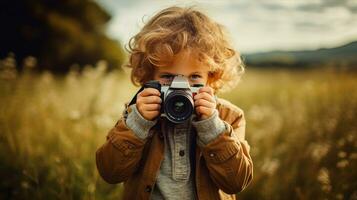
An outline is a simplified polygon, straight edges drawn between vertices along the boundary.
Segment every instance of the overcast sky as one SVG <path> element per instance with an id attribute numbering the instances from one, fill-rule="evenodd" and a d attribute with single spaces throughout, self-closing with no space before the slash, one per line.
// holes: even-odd
<path id="1" fill-rule="evenodd" d="M 130 37 L 137 33 L 146 21 L 152 16 L 160 10 L 168 6 L 175 5 L 183 6 L 188 5 L 195 5 L 218 22 L 226 26 L 231 36 L 235 48 L 243 53 L 259 52 L 273 50 L 285 50 L 312 49 L 337 46 L 352 41 L 357 40 L 357 0 L 244 0 L 204 0 L 196 1 L 140 0 L 97 0 L 101 5 L 111 13 L 113 17 L 108 26 L 108 32 L 110 36 L 121 41 L 123 45 L 127 44 Z"/>

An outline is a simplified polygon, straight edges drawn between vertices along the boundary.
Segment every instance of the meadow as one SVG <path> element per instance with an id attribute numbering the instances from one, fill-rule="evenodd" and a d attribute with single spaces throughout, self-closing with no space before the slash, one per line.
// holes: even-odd
<path id="1" fill-rule="evenodd" d="M 0 61 L 0 199 L 118 199 L 122 191 L 122 184 L 110 185 L 104 182 L 98 174 L 95 164 L 95 151 L 105 140 L 106 134 L 119 118 L 124 108 L 124 102 L 129 101 L 137 89 L 130 83 L 129 75 L 116 71 L 105 73 L 106 65 L 100 61 L 96 67 L 86 66 L 81 73 L 75 67 L 65 76 L 57 76 L 49 72 L 33 73 L 36 63 L 30 59 L 25 62 L 24 70 L 20 73 L 16 71 L 16 61 L 9 57 Z M 239 194 L 240 199 L 357 199 L 357 73 L 331 68 L 319 68 L 307 70 L 258 69 L 247 67 L 240 83 L 233 91 L 218 95 L 231 101 L 244 110 L 247 122 L 246 137 L 251 146 L 251 155 L 254 161 L 254 180 L 245 191 Z"/>

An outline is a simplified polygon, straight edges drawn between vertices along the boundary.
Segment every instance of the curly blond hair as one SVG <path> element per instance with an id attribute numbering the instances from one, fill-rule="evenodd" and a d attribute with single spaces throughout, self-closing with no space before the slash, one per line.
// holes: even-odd
<path id="1" fill-rule="evenodd" d="M 201 12 L 196 10 L 192 7 L 182 7 L 172 6 L 161 11 L 151 18 L 139 32 L 129 40 L 129 60 L 126 66 L 132 69 L 131 74 L 131 80 L 135 86 L 142 85 L 153 78 L 156 67 L 169 66 L 175 55 L 183 50 L 190 49 L 198 53 L 198 59 L 209 67 L 208 85 L 212 87 L 215 91 L 231 89 L 238 83 L 245 70 L 244 65 L 238 52 L 234 50 L 228 41 L 225 29 L 221 24 L 215 22 Z"/>

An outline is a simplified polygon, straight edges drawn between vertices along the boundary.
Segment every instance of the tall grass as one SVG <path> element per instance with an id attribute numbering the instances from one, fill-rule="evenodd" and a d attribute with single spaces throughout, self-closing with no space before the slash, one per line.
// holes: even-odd
<path id="1" fill-rule="evenodd" d="M 98 175 L 95 165 L 95 151 L 99 145 L 104 144 L 106 134 L 119 118 L 123 109 L 124 102 L 128 101 L 137 89 L 131 85 L 128 76 L 117 72 L 105 73 L 105 66 L 102 62 L 93 68 L 88 66 L 80 73 L 74 69 L 66 75 L 59 77 L 47 72 L 36 74 L 31 72 L 31 61 L 20 74 L 16 71 L 14 59 L 10 57 L 0 61 L 0 199 L 116 199 L 122 193 L 122 185 L 108 185 Z M 246 137 L 251 146 L 251 154 L 254 160 L 254 182 L 239 196 L 243 199 L 285 199 L 289 197 L 293 199 L 357 199 L 357 134 L 357 79 L 356 74 L 337 72 L 333 70 L 299 71 L 273 70 L 255 70 L 248 68 L 239 86 L 230 93 L 219 95 L 230 100 L 245 111 L 247 122 Z"/>
<path id="2" fill-rule="evenodd" d="M 252 156 L 254 160 L 254 175 L 253 184 L 240 196 L 245 199 L 357 199 L 357 148 L 357 76 L 353 73 L 342 72 L 329 69 L 325 70 L 300 71 L 275 70 L 267 71 L 250 71 L 234 94 L 224 96 L 243 108 L 247 118 L 247 127 L 246 136 L 252 147 Z"/>

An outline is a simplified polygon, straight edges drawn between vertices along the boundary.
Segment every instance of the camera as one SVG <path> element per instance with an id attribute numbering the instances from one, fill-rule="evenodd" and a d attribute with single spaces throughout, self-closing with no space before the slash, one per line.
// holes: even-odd
<path id="1" fill-rule="evenodd" d="M 161 85 L 159 81 L 153 80 L 148 82 L 144 84 L 144 88 L 155 88 L 161 92 L 161 96 L 162 102 L 161 107 L 160 116 L 166 118 L 170 121 L 174 123 L 182 123 L 189 119 L 195 115 L 194 108 L 194 101 L 193 97 L 198 93 L 199 88 L 203 87 L 205 84 L 195 84 L 192 86 L 190 86 L 189 82 L 185 76 L 181 75 L 176 75 L 171 83 L 166 85 Z"/>

